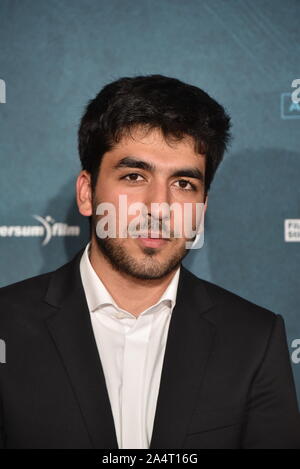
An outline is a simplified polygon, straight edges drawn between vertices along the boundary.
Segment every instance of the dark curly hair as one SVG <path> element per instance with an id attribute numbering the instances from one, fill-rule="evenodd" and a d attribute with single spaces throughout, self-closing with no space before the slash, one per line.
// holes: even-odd
<path id="1" fill-rule="evenodd" d="M 150 130 L 155 128 L 161 130 L 165 139 L 180 139 L 186 136 L 191 136 L 194 141 L 195 152 L 205 154 L 206 162 L 204 187 L 205 197 L 209 189 L 213 178 L 231 138 L 230 131 L 230 118 L 222 106 L 209 96 L 206 92 L 195 86 L 187 84 L 177 79 L 157 74 L 144 76 L 124 77 L 106 85 L 87 106 L 81 120 L 78 133 L 78 146 L 82 169 L 87 170 L 91 175 L 91 187 L 94 192 L 99 172 L 103 153 L 111 150 L 116 143 L 133 128 L 141 125 Z"/>

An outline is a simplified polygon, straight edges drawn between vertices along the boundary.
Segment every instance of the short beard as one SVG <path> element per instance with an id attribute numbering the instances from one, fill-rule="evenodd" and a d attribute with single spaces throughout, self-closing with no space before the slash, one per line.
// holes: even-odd
<path id="1" fill-rule="evenodd" d="M 147 280 L 161 279 L 167 276 L 168 274 L 177 269 L 183 260 L 189 252 L 185 243 L 175 249 L 173 255 L 163 263 L 157 261 L 155 258 L 157 252 L 155 248 L 147 247 L 143 247 L 144 257 L 139 261 L 129 255 L 125 247 L 122 243 L 122 238 L 99 238 L 96 231 L 96 226 L 99 218 L 96 214 L 97 205 L 100 203 L 96 200 L 94 192 L 93 193 L 92 199 L 93 211 L 90 227 L 96 241 L 98 248 L 114 270 L 128 275 L 136 279 Z M 167 242 L 173 242 L 171 240 Z"/>
<path id="2" fill-rule="evenodd" d="M 145 256 L 138 262 L 134 257 L 130 256 L 119 240 L 114 238 L 99 238 L 96 233 L 94 223 L 93 225 L 93 229 L 97 245 L 100 251 L 109 262 L 113 269 L 119 272 L 124 273 L 134 278 L 147 280 L 162 279 L 179 266 L 183 258 L 188 254 L 189 250 L 185 248 L 185 244 L 172 255 L 172 257 L 163 263 L 156 261 L 155 262 L 156 248 L 144 247 L 143 250 Z"/>

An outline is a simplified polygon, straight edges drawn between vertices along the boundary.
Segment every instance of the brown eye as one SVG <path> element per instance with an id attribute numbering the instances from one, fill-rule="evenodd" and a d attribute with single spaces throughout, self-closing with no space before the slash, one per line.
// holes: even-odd
<path id="1" fill-rule="evenodd" d="M 175 181 L 180 183 L 180 189 L 184 190 L 185 191 L 192 191 L 196 190 L 196 186 L 189 181 L 182 179 L 177 181 Z M 182 186 L 181 184 L 182 182 L 184 187 L 186 184 L 189 184 L 189 188 L 183 187 Z"/>
<path id="2" fill-rule="evenodd" d="M 126 180 L 130 182 L 136 182 L 137 180 L 136 178 L 132 179 L 127 179 L 128 177 L 131 178 L 131 176 L 134 176 L 139 177 L 137 176 L 143 177 L 140 174 L 136 173 L 129 173 L 131 174 L 126 174 L 128 175 L 124 176 L 120 178 Z"/>

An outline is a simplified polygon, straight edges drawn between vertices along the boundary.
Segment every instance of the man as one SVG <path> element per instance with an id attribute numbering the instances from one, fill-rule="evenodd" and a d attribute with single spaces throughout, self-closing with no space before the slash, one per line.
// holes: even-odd
<path id="1" fill-rule="evenodd" d="M 76 183 L 77 204 L 81 214 L 90 218 L 91 240 L 71 261 L 54 271 L 0 289 L 0 317 L 1 337 L 6 343 L 7 359 L 0 369 L 1 414 L 1 446 L 5 448 L 174 448 L 254 448 L 300 448 L 300 421 L 283 317 L 212 283 L 198 278 L 180 264 L 189 251 L 187 240 L 197 241 L 199 232 L 182 232 L 182 236 L 176 236 L 175 213 L 164 209 L 177 202 L 177 211 L 189 204 L 192 208 L 192 226 L 199 227 L 196 215 L 197 204 L 202 204 L 203 216 L 207 208 L 208 190 L 229 142 L 230 119 L 223 107 L 198 88 L 160 74 L 120 79 L 107 85 L 88 105 L 79 127 L 79 150 L 82 168 Z M 102 207 L 113 207 L 118 235 L 102 236 L 105 228 L 101 224 L 107 214 Z M 139 222 L 140 234 L 131 227 L 135 212 L 130 210 L 136 202 L 147 208 Z M 125 206 L 119 207 L 120 196 L 126 196 Z M 126 214 L 125 230 L 121 222 Z M 157 229 L 149 231 L 155 221 Z"/>

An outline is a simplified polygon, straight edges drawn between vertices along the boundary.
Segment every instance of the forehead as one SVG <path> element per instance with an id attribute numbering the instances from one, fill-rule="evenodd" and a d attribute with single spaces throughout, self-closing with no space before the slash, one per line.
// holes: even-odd
<path id="1" fill-rule="evenodd" d="M 121 157 L 128 156 L 132 156 L 153 162 L 158 167 L 172 166 L 173 168 L 187 163 L 203 167 L 204 163 L 205 155 L 201 154 L 195 152 L 195 143 L 193 138 L 187 135 L 179 140 L 172 137 L 165 138 L 160 129 L 135 128 L 121 137 L 118 143 L 108 152 L 103 155 L 102 165 L 109 166 L 113 166 Z"/>

